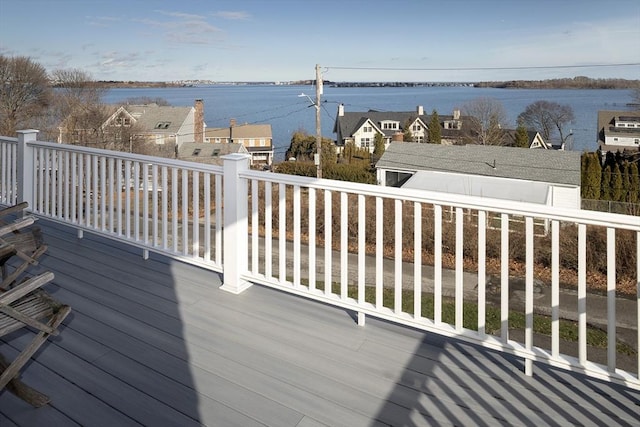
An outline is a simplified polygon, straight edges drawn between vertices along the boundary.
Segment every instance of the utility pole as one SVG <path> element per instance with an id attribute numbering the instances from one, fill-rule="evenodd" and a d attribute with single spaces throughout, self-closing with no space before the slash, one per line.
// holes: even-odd
<path id="1" fill-rule="evenodd" d="M 321 143 L 322 145 L 321 127 L 320 116 L 321 100 L 322 88 L 323 82 L 320 70 L 320 65 L 316 63 L 316 98 L 315 102 L 316 112 L 316 135 L 317 157 L 316 163 L 317 167 L 317 178 L 322 178 L 322 173 L 321 156 L 322 150 Z"/>

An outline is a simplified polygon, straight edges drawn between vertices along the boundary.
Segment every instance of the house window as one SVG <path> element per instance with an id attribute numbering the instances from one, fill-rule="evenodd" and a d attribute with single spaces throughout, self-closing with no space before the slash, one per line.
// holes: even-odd
<path id="1" fill-rule="evenodd" d="M 371 143 L 371 138 L 361 138 L 361 142 L 360 144 L 362 148 L 369 148 Z"/>
<path id="2" fill-rule="evenodd" d="M 123 122 L 124 126 L 129 126 L 131 125 L 131 121 L 130 118 L 124 118 Z"/>
<path id="3" fill-rule="evenodd" d="M 635 140 L 634 138 L 634 142 L 636 145 L 640 145 L 640 139 L 636 138 Z"/>
<path id="4" fill-rule="evenodd" d="M 260 141 L 260 146 L 264 147 L 265 145 L 266 147 L 266 140 L 263 138 L 261 138 Z"/>
<path id="5" fill-rule="evenodd" d="M 221 139 L 218 137 L 217 137 L 214 139 L 215 143 L 220 143 Z"/>
<path id="6" fill-rule="evenodd" d="M 218 157 L 220 152 L 220 149 L 214 149 L 212 155 L 214 157 Z"/>
<path id="7" fill-rule="evenodd" d="M 371 126 L 366 126 L 364 127 L 363 128 L 363 132 L 366 133 L 371 133 L 373 130 Z"/>
<path id="8" fill-rule="evenodd" d="M 618 138 L 617 137 L 612 139 L 615 141 L 618 141 Z"/>
<path id="9" fill-rule="evenodd" d="M 412 127 L 412 131 L 421 131 L 422 129 L 420 125 L 414 124 Z"/>
<path id="10" fill-rule="evenodd" d="M 194 156 L 198 156 L 200 154 L 201 150 L 201 149 L 198 148 L 194 150 L 192 154 Z"/>

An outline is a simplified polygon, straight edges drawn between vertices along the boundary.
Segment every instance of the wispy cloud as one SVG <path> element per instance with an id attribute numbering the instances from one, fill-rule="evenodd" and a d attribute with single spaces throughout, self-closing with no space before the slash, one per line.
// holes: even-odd
<path id="1" fill-rule="evenodd" d="M 98 67 L 103 71 L 120 68 L 132 68 L 138 65 L 142 58 L 140 54 L 136 52 L 123 52 L 112 51 L 108 52 L 102 53 L 96 65 Z"/>
<path id="2" fill-rule="evenodd" d="M 216 41 L 223 31 L 208 22 L 204 16 L 179 12 L 175 12 L 158 10 L 157 13 L 170 18 L 166 20 L 158 19 L 137 19 L 133 21 L 142 24 L 150 28 L 161 31 L 166 41 L 173 44 L 210 44 Z"/>
<path id="3" fill-rule="evenodd" d="M 213 16 L 224 19 L 229 20 L 246 20 L 250 19 L 251 16 L 246 12 L 242 11 L 220 11 L 213 13 Z"/>
<path id="4" fill-rule="evenodd" d="M 85 18 L 88 25 L 96 27 L 108 28 L 117 23 L 124 20 L 121 18 L 110 16 L 86 16 Z"/>

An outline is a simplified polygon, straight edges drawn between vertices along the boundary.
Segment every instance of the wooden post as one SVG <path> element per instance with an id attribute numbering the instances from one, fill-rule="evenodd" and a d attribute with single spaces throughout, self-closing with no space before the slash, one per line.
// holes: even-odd
<path id="1" fill-rule="evenodd" d="M 246 180 L 239 177 L 240 172 L 247 171 L 249 167 L 250 155 L 234 153 L 222 157 L 223 161 L 224 180 L 223 188 L 223 283 L 220 289 L 233 293 L 238 294 L 250 287 L 251 283 L 241 279 L 241 275 L 248 271 L 248 185 Z"/>
<path id="2" fill-rule="evenodd" d="M 29 129 L 27 130 L 21 130 L 17 131 L 18 137 L 16 164 L 17 172 L 16 176 L 17 180 L 17 202 L 27 202 L 29 211 L 35 209 L 34 190 L 34 149 L 28 144 L 37 140 L 37 136 L 38 130 Z"/>

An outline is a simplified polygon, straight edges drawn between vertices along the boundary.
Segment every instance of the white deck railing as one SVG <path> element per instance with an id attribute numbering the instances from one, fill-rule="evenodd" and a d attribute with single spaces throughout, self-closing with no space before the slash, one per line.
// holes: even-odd
<path id="1" fill-rule="evenodd" d="M 556 209 L 547 206 L 300 177 L 249 170 L 246 155 L 224 156 L 224 167 L 37 141 L 35 131 L 21 131 L 18 138 L 0 138 L 0 202 L 7 205 L 26 200 L 35 214 L 78 228 L 80 237 L 85 229 L 140 247 L 145 254 L 155 251 L 223 273 L 223 289 L 238 293 L 254 282 L 356 311 L 360 325 L 368 314 L 412 327 L 467 340 L 525 358 L 525 372 L 530 376 L 535 360 L 640 388 L 638 373 L 640 367 L 638 325 L 640 321 L 640 222 L 637 217 L 578 210 Z M 587 263 L 595 255 L 588 252 L 587 240 L 602 239 L 606 286 L 603 296 L 592 295 Z M 571 356 L 560 351 L 562 318 L 576 321 L 577 352 Z M 536 286 L 536 255 L 544 251 L 549 262 L 548 282 L 544 287 L 549 300 L 541 299 Z M 605 358 L 592 351 L 588 336 L 595 326 L 602 326 L 606 335 Z M 534 331 L 534 319 L 538 316 L 549 321 L 550 345 Z M 521 257 L 523 289 L 516 289 L 512 261 Z M 571 292 L 561 289 L 561 277 L 566 270 L 576 273 Z M 513 332 L 512 313 L 519 313 L 525 318 L 522 330 Z M 617 347 L 626 339 L 625 368 L 619 367 Z M 636 292 L 620 299 L 621 279 Z M 487 263 L 492 259 L 496 280 L 487 282 Z M 624 261 L 616 256 L 616 243 L 626 244 Z M 499 328 L 489 330 L 490 316 L 499 316 Z M 551 231 L 545 237 L 535 230 L 542 224 Z"/>

